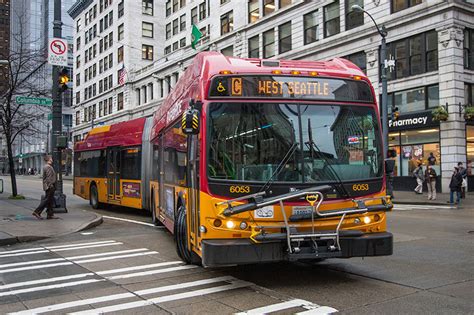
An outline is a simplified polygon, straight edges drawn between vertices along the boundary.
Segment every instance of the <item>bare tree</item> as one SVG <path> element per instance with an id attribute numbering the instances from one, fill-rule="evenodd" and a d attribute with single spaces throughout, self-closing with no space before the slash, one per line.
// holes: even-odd
<path id="1" fill-rule="evenodd" d="M 0 55 L 0 77 L 2 81 L 0 85 L 0 123 L 6 142 L 9 168 L 11 177 L 12 195 L 15 196 L 18 194 L 16 182 L 16 177 L 14 164 L 13 145 L 18 136 L 23 133 L 25 135 L 38 133 L 35 122 L 37 122 L 44 118 L 44 111 L 40 111 L 36 106 L 17 104 L 15 100 L 16 96 L 21 96 L 38 97 L 50 95 L 50 91 L 46 80 L 48 71 L 45 70 L 46 56 L 43 45 L 38 44 L 39 39 L 30 38 L 30 33 L 26 34 L 25 27 L 20 27 L 18 33 L 12 34 L 11 39 L 11 44 L 12 48 L 7 55 Z M 20 17 L 19 20 L 22 23 L 26 20 Z"/>

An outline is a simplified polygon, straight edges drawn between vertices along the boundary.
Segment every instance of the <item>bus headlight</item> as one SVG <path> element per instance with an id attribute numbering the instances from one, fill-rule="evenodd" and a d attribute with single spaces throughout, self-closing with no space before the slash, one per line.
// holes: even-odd
<path id="1" fill-rule="evenodd" d="M 243 230 L 247 229 L 248 226 L 246 222 L 242 221 L 244 222 L 241 222 L 239 227 L 240 227 L 241 230 Z"/>
<path id="2" fill-rule="evenodd" d="M 371 223 L 371 218 L 367 216 L 366 215 L 363 219 L 365 224 L 367 224 Z"/>
<path id="3" fill-rule="evenodd" d="M 229 229 L 233 229 L 235 227 L 235 223 L 232 221 L 230 220 L 226 222 L 226 227 Z"/>

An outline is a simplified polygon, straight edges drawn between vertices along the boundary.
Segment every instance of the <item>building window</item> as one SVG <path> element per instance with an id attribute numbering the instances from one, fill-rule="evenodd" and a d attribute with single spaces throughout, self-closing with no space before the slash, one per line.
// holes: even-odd
<path id="1" fill-rule="evenodd" d="M 168 23 L 165 28 L 166 39 L 172 38 L 171 37 L 171 23 Z"/>
<path id="2" fill-rule="evenodd" d="M 248 5 L 248 10 L 249 14 L 248 19 L 249 23 L 252 23 L 256 21 L 260 18 L 259 7 L 259 0 L 249 0 Z"/>
<path id="3" fill-rule="evenodd" d="M 467 149 L 466 147 L 467 161 L 466 166 L 467 170 L 467 174 L 470 176 L 474 175 L 474 169 L 473 171 L 474 165 L 474 126 L 470 125 L 466 125 L 466 141 Z"/>
<path id="4" fill-rule="evenodd" d="M 168 0 L 166 3 L 166 17 L 170 16 L 172 12 L 171 9 L 171 0 Z"/>
<path id="5" fill-rule="evenodd" d="M 229 11 L 229 12 L 221 16 L 220 20 L 221 28 L 221 35 L 223 35 L 233 31 L 233 11 Z"/>
<path id="6" fill-rule="evenodd" d="M 179 0 L 173 0 L 172 9 L 173 7 L 173 12 L 177 12 L 179 8 Z"/>
<path id="7" fill-rule="evenodd" d="M 171 53 L 171 46 L 169 45 L 170 46 L 166 46 L 164 50 L 164 53 L 165 55 Z"/>
<path id="8" fill-rule="evenodd" d="M 77 111 L 75 114 L 75 124 L 77 127 L 80 123 L 80 111 Z"/>
<path id="9" fill-rule="evenodd" d="M 180 42 L 180 48 L 182 48 L 186 46 L 186 38 L 185 37 L 181 39 Z"/>
<path id="10" fill-rule="evenodd" d="M 177 41 L 172 44 L 173 50 L 174 51 L 176 51 L 179 47 L 179 42 Z"/>
<path id="11" fill-rule="evenodd" d="M 275 0 L 264 0 L 264 6 L 263 15 L 265 16 L 274 12 L 275 10 Z"/>
<path id="12" fill-rule="evenodd" d="M 272 29 L 263 33 L 263 57 L 265 58 L 269 58 L 274 56 L 275 54 L 275 41 L 274 30 Z"/>
<path id="13" fill-rule="evenodd" d="M 472 70 L 474 70 L 474 30 L 466 28 L 464 31 L 464 68 Z"/>
<path id="14" fill-rule="evenodd" d="M 279 7 L 280 9 L 290 5 L 292 4 L 292 0 L 279 0 Z"/>
<path id="15" fill-rule="evenodd" d="M 180 32 L 187 30 L 186 29 L 186 15 L 184 14 L 180 16 Z"/>
<path id="16" fill-rule="evenodd" d="M 149 60 L 153 60 L 153 46 L 149 45 L 142 45 L 142 59 Z"/>
<path id="17" fill-rule="evenodd" d="M 119 2 L 118 7 L 118 18 L 122 17 L 124 14 L 124 0 L 123 0 Z"/>
<path id="18" fill-rule="evenodd" d="M 204 3 L 199 4 L 199 20 L 202 20 L 206 18 L 206 2 L 202 2 Z"/>
<path id="19" fill-rule="evenodd" d="M 75 49 L 76 51 L 80 49 L 81 45 L 81 37 L 79 37 L 81 36 L 77 37 L 76 41 L 76 45 Z"/>
<path id="20" fill-rule="evenodd" d="M 123 62 L 124 58 L 124 47 L 122 46 L 117 49 L 117 63 L 119 63 Z"/>
<path id="21" fill-rule="evenodd" d="M 193 25 L 197 24 L 197 7 L 193 7 L 195 8 L 192 8 L 191 13 L 191 24 Z"/>
<path id="22" fill-rule="evenodd" d="M 331 4 L 324 7 L 324 27 L 325 37 L 329 37 L 339 33 L 340 31 L 339 1 L 336 1 Z"/>
<path id="23" fill-rule="evenodd" d="M 314 42 L 318 40 L 318 28 L 317 15 L 318 11 L 314 11 L 305 15 L 304 16 L 304 45 L 309 44 Z"/>
<path id="24" fill-rule="evenodd" d="M 144 37 L 153 38 L 153 33 L 154 35 L 153 28 L 153 23 L 143 22 L 142 23 L 142 36 Z"/>
<path id="25" fill-rule="evenodd" d="M 80 55 L 76 57 L 76 69 L 80 67 L 81 65 L 80 59 Z"/>
<path id="26" fill-rule="evenodd" d="M 180 0 L 180 8 L 181 8 L 185 7 L 186 3 L 186 0 Z"/>
<path id="27" fill-rule="evenodd" d="M 425 110 L 439 106 L 439 85 L 431 85 L 413 89 L 405 90 L 392 93 L 388 93 L 388 107 L 390 113 L 391 111 L 392 105 L 398 108 L 401 114 Z"/>
<path id="28" fill-rule="evenodd" d="M 248 41 L 248 57 L 251 58 L 260 58 L 259 47 L 259 36 L 257 35 L 253 37 L 251 37 Z"/>
<path id="29" fill-rule="evenodd" d="M 76 87 L 79 86 L 80 86 L 80 74 L 78 74 L 80 73 L 76 74 Z"/>
<path id="30" fill-rule="evenodd" d="M 468 106 L 474 106 L 474 84 L 471 84 L 465 83 L 464 90 L 464 104 Z M 473 140 L 474 142 L 474 138 L 470 140 Z M 473 153 L 474 155 L 474 152 Z"/>
<path id="31" fill-rule="evenodd" d="M 118 26 L 118 41 L 123 40 L 124 38 L 124 24 L 122 24 Z"/>
<path id="32" fill-rule="evenodd" d="M 394 13 L 408 8 L 422 3 L 422 0 L 391 0 L 391 3 L 392 13 Z"/>
<path id="33" fill-rule="evenodd" d="M 78 19 L 76 22 L 76 32 L 79 32 L 80 31 L 82 26 L 82 22 L 81 19 Z"/>
<path id="34" fill-rule="evenodd" d="M 402 78 L 431 71 L 436 71 L 438 68 L 437 31 L 431 31 L 429 32 L 417 35 L 398 41 L 387 44 L 387 53 L 388 59 L 392 58 L 395 59 L 395 68 L 391 71 L 386 72 L 389 80 Z"/>
<path id="35" fill-rule="evenodd" d="M 178 19 L 174 19 L 176 20 L 173 20 L 172 24 L 173 34 L 174 35 L 178 34 L 179 31 L 178 26 Z"/>
<path id="36" fill-rule="evenodd" d="M 352 10 L 352 6 L 354 5 L 358 5 L 362 8 L 364 8 L 364 1 L 362 0 L 345 0 L 345 10 L 346 22 L 345 20 L 346 26 L 346 30 L 349 30 L 356 27 L 360 26 L 364 24 L 364 12 L 360 12 Z"/>
<path id="37" fill-rule="evenodd" d="M 291 23 L 292 22 L 288 22 L 279 26 L 279 54 L 281 54 L 291 50 L 292 48 L 291 24 Z"/>
<path id="38" fill-rule="evenodd" d="M 221 53 L 226 56 L 230 56 L 229 57 L 233 56 L 233 46 L 229 46 L 221 50 Z"/>
<path id="39" fill-rule="evenodd" d="M 117 111 L 122 110 L 124 106 L 124 96 L 123 92 L 117 94 Z"/>
<path id="40" fill-rule="evenodd" d="M 148 15 L 153 15 L 153 0 L 142 0 L 142 13 Z"/>
<path id="41" fill-rule="evenodd" d="M 80 104 L 80 92 L 76 92 L 76 103 L 75 101 L 76 105 L 78 105 Z"/>
<path id="42" fill-rule="evenodd" d="M 352 62 L 353 63 L 357 66 L 366 74 L 367 74 L 367 68 L 366 53 L 363 51 L 346 56 L 345 58 Z"/>
<path id="43" fill-rule="evenodd" d="M 225 4 L 231 0 L 220 0 L 220 4 L 222 5 Z"/>

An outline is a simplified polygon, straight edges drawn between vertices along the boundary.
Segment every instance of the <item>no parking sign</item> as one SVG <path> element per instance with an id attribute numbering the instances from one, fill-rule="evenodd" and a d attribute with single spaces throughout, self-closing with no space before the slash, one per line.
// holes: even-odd
<path id="1" fill-rule="evenodd" d="M 49 38 L 48 53 L 48 63 L 52 65 L 59 66 L 67 66 L 68 64 L 68 57 L 67 59 L 68 48 L 67 41 L 63 39 L 59 38 L 51 38 L 50 40 Z"/>

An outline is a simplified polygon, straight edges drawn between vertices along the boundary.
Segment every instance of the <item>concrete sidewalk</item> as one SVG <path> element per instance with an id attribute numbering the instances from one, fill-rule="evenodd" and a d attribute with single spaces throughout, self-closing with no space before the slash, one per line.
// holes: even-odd
<path id="1" fill-rule="evenodd" d="M 450 193 L 437 193 L 437 200 L 428 200 L 428 195 L 426 191 L 423 192 L 423 194 L 417 194 L 413 191 L 394 191 L 394 197 L 393 202 L 396 204 L 411 204 L 434 205 L 447 205 L 450 197 Z M 461 206 L 474 206 L 474 194 L 471 192 L 466 192 L 466 198 L 461 200 Z M 454 200 L 456 200 L 456 196 L 455 194 Z"/>
<path id="2" fill-rule="evenodd" d="M 32 212 L 39 203 L 38 199 L 28 198 L 24 200 L 12 200 L 8 199 L 9 193 L 5 191 L 0 197 L 0 246 L 4 245 L 8 245 L 20 242 L 25 242 L 68 234 L 84 230 L 98 225 L 102 223 L 102 217 L 92 212 L 78 209 L 68 209 L 69 213 L 64 213 L 54 214 L 60 219 L 50 220 L 39 220 L 32 216 Z M 46 215 L 45 210 L 42 215 L 45 219 Z"/>

